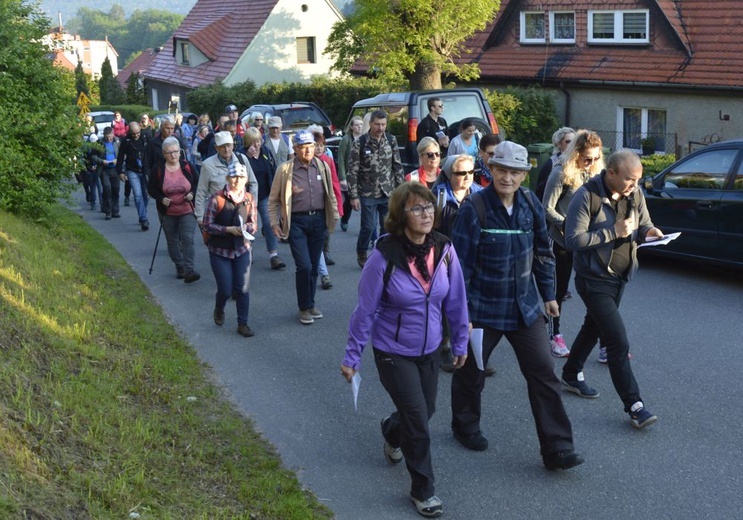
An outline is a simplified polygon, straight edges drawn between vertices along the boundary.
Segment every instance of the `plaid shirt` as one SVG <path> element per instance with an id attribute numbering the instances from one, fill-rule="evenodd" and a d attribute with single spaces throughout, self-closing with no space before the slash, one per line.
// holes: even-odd
<path id="1" fill-rule="evenodd" d="M 544 302 L 554 300 L 555 260 L 550 244 L 543 210 L 537 199 L 527 191 L 519 191 L 514 198 L 513 216 L 509 216 L 494 188 L 486 188 L 463 201 L 454 223 L 451 240 L 460 259 L 467 289 L 470 320 L 503 331 L 515 330 L 524 324 L 528 326 L 543 315 L 537 292 L 537 286 Z M 486 229 L 481 229 L 476 210 L 470 199 L 478 196 L 483 197 L 486 205 Z M 536 215 L 521 194 L 525 193 L 533 198 Z"/>

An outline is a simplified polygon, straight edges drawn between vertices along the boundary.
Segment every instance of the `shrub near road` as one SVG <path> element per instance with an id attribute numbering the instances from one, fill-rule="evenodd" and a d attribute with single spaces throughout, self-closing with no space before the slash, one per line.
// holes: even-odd
<path id="1" fill-rule="evenodd" d="M 192 348 L 171 327 L 143 284 L 111 246 L 70 211 L 56 207 L 49 222 L 34 225 L 0 210 L 0 517 L 66 519 L 139 517 L 157 519 L 256 519 L 329 518 L 333 516 L 313 496 L 302 490 L 294 475 L 283 468 L 273 449 L 253 429 L 250 421 L 237 413 L 208 379 Z"/>

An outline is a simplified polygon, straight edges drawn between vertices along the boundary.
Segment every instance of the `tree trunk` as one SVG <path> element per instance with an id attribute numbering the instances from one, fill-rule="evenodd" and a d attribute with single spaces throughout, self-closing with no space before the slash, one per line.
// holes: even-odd
<path id="1" fill-rule="evenodd" d="M 442 87 L 440 65 L 430 62 L 422 63 L 421 61 L 416 68 L 415 72 L 411 74 L 408 78 L 411 90 L 420 90 L 441 89 Z"/>

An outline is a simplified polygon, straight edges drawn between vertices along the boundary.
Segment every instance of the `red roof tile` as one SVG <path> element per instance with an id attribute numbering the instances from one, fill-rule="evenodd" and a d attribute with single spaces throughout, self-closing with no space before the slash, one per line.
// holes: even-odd
<path id="1" fill-rule="evenodd" d="M 137 73 L 142 74 L 142 72 L 146 70 L 154 60 L 158 54 L 157 50 L 151 48 L 143 50 L 141 54 L 120 71 L 116 77 L 122 87 L 126 88 L 128 80 L 132 74 Z"/>
<path id="2" fill-rule="evenodd" d="M 169 41 L 145 73 L 146 78 L 193 88 L 210 84 L 228 75 L 265 22 L 278 0 L 258 0 L 225 2 L 221 0 L 198 0 Z M 187 40 L 210 60 L 196 67 L 177 65 L 174 55 L 174 42 L 175 38 Z"/>

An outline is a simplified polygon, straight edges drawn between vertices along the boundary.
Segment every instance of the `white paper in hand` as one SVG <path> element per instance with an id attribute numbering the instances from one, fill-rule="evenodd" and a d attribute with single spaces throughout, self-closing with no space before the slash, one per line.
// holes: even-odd
<path id="1" fill-rule="evenodd" d="M 351 382 L 352 391 L 353 395 L 354 407 L 357 412 L 358 410 L 357 403 L 360 384 L 361 380 L 360 373 L 356 372 L 353 376 Z"/>
<path id="2" fill-rule="evenodd" d="M 471 332 L 470 339 L 470 343 L 477 366 L 480 371 L 484 370 L 483 359 L 482 345 L 483 339 L 483 329 L 474 328 Z"/>
<path id="3" fill-rule="evenodd" d="M 240 228 L 245 239 L 251 241 L 255 240 L 255 237 L 251 234 L 244 230 L 244 221 L 241 215 L 238 215 L 240 224 Z"/>

